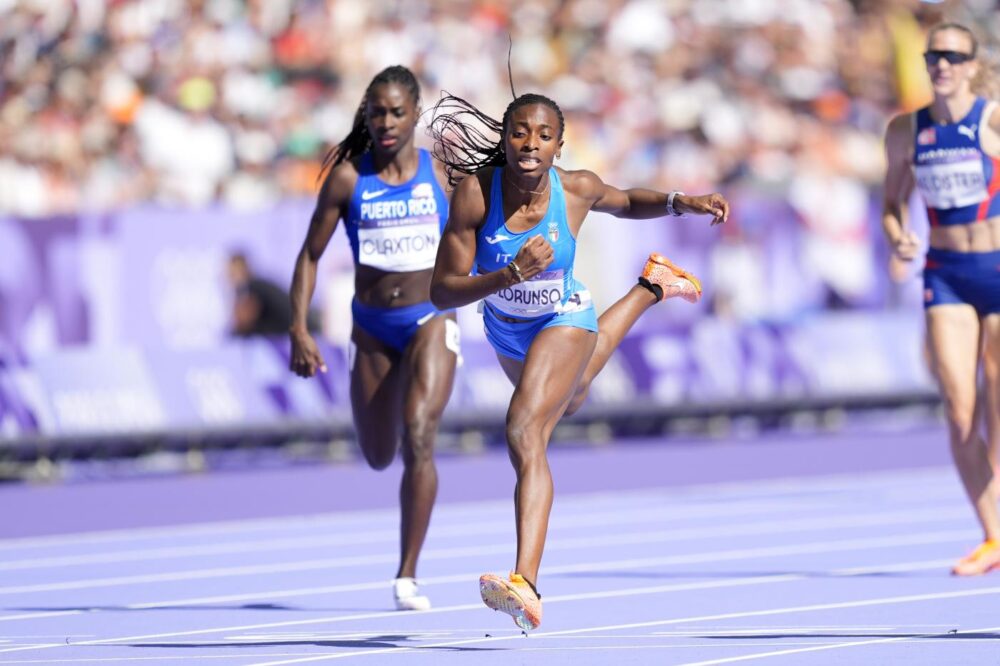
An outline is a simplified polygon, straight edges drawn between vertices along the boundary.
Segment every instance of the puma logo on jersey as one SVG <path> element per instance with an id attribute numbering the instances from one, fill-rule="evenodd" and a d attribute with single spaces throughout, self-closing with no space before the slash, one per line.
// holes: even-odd
<path id="1" fill-rule="evenodd" d="M 379 189 L 381 190 L 369 191 L 363 191 L 361 195 L 362 200 L 367 201 L 380 196 L 389 190 L 385 189 Z"/>
<path id="2" fill-rule="evenodd" d="M 968 137 L 972 141 L 976 141 L 976 134 L 977 124 L 973 124 L 971 127 L 963 125 L 959 125 L 957 128 L 958 133 Z"/>

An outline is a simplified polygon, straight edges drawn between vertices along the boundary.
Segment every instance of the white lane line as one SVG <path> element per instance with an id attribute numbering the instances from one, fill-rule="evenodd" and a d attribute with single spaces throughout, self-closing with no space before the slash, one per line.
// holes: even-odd
<path id="1" fill-rule="evenodd" d="M 274 656 L 293 657 L 314 654 L 307 652 L 296 652 L 273 654 L 269 653 L 255 654 L 241 653 L 235 654 L 222 655 L 216 654 L 200 654 L 196 656 L 184 655 L 163 655 L 152 657 L 115 657 L 93 658 L 53 659 L 4 660 L 3 664 L 62 664 L 107 663 L 130 662 L 143 662 L 154 661 L 158 663 L 169 661 L 187 661 L 193 659 L 201 660 L 218 659 L 233 659 L 270 658 Z"/>
<path id="2" fill-rule="evenodd" d="M 731 537 L 845 528 L 870 527 L 949 521 L 965 515 L 967 510 L 954 509 L 929 516 L 921 512 L 905 511 L 818 518 L 814 517 L 785 521 L 771 519 L 767 522 L 738 524 L 730 526 L 711 525 L 706 527 L 629 532 L 613 535 L 596 534 L 588 537 L 552 539 L 546 546 L 549 551 L 660 543 L 713 537 L 723 532 Z M 0 587 L 0 595 L 9 595 L 141 584 L 308 571 L 380 564 L 394 564 L 398 559 L 397 553 L 383 553 L 250 565 L 107 577 Z M 421 556 L 423 561 L 492 555 L 510 550 L 509 542 L 442 549 L 427 549 Z"/>
<path id="3" fill-rule="evenodd" d="M 551 632 L 539 632 L 532 635 L 537 638 L 565 636 L 603 631 L 610 631 L 696 622 L 725 620 L 746 617 L 756 617 L 826 610 L 921 602 L 925 601 L 1000 594 L 1000 586 L 983 589 L 878 598 L 826 604 L 819 604 L 730 613 L 634 623 L 602 626 Z M 454 641 L 418 646 L 408 646 L 331 654 L 296 659 L 255 663 L 251 666 L 281 666 L 292 664 L 323 661 L 353 657 L 402 653 L 511 640 L 524 639 L 518 634 Z M 858 644 L 907 640 L 894 638 L 859 642 Z M 989 627 L 968 631 L 972 633 L 992 631 L 998 628 Z M 839 643 L 822 648 L 824 649 L 855 645 Z M 724 661 L 699 662 L 699 665 L 725 663 Z M 748 656 L 726 659 L 730 660 L 745 660 Z"/>
<path id="4" fill-rule="evenodd" d="M 685 663 L 680 666 L 708 666 L 804 653 L 899 642 L 916 642 L 923 643 L 928 639 L 935 639 L 953 641 L 960 638 L 962 634 L 971 634 L 993 632 L 1000 630 L 999 626 L 958 631 L 953 634 L 944 632 L 929 634 L 875 639 L 828 644 L 801 648 L 772 651 L 732 657 Z"/>
<path id="5" fill-rule="evenodd" d="M 653 557 L 624 559 L 611 561 L 605 560 L 548 567 L 545 575 L 588 572 L 611 569 L 620 570 L 677 565 L 706 562 L 719 562 L 758 557 L 766 557 L 841 551 L 874 547 L 890 547 L 951 542 L 972 533 L 963 531 L 947 531 L 897 537 L 853 540 L 838 540 L 834 542 L 815 542 L 804 544 Z M 263 599 L 281 599 L 359 591 L 388 589 L 388 581 L 379 580 L 360 583 L 316 586 L 259 592 L 178 599 L 167 601 L 135 603 L 123 606 L 129 610 L 144 610 L 181 606 L 244 602 Z M 88 609 L 30 613 L 0 617 L 0 621 L 7 621 L 59 617 L 92 612 Z M 478 572 L 470 572 L 462 574 L 423 578 L 423 585 L 461 583 L 476 579 Z M 951 560 L 932 560 L 937 567 L 943 568 L 951 564 Z"/>
<path id="6" fill-rule="evenodd" d="M 582 594 L 546 596 L 546 603 L 603 598 L 623 597 L 680 591 L 734 587 L 801 580 L 809 577 L 809 574 L 781 574 L 770 576 L 760 576 L 743 578 L 628 588 Z M 208 634 L 321 624 L 398 616 L 398 611 L 382 612 L 317 618 L 163 633 L 86 641 L 78 644 L 102 644 Z M 913 570 L 937 568 L 942 565 L 940 561 L 929 561 L 922 563 L 901 563 L 836 570 L 830 574 L 835 576 L 838 571 L 847 576 L 886 571 L 895 566 L 900 570 Z M 596 562 L 585 565 L 573 565 L 560 568 L 565 572 L 593 571 L 615 566 L 620 569 L 625 567 L 613 562 Z M 474 603 L 435 608 L 422 613 L 437 614 L 483 608 L 481 603 Z M 826 548 L 813 548 L 812 553 L 853 549 L 842 542 L 825 542 Z M 654 566 L 662 564 L 664 560 L 677 559 L 667 557 L 656 561 L 654 557 L 641 560 L 641 566 Z M 866 547 L 875 548 L 886 548 L 885 540 L 872 540 Z M 475 580 L 475 574 L 461 575 L 461 581 L 470 584 Z M 64 647 L 62 642 L 39 646 L 39 649 Z M 697 562 L 708 561 L 703 557 L 689 556 L 687 560 Z M 729 559 L 741 559 L 745 557 L 728 551 Z M 22 651 L 18 648 L 0 649 L 0 653 Z"/>
<path id="7" fill-rule="evenodd" d="M 794 476 L 775 479 L 701 484 L 679 487 L 642 489 L 631 491 L 605 491 L 559 496 L 556 504 L 565 508 L 592 503 L 607 509 L 607 503 L 640 502 L 645 498 L 680 501 L 703 496 L 708 501 L 719 502 L 725 499 L 719 494 L 741 494 L 744 500 L 780 492 L 804 491 L 811 493 L 865 489 L 893 492 L 887 485 L 913 484 L 920 488 L 919 498 L 926 498 L 932 483 L 948 489 L 948 494 L 957 496 L 953 489 L 953 473 L 951 467 L 928 467 L 912 470 L 882 471 L 869 474 L 848 473 L 818 476 Z M 115 542 L 148 539 L 174 539 L 188 536 L 230 534 L 267 530 L 312 529 L 320 525 L 342 525 L 368 524 L 377 519 L 398 520 L 398 508 L 246 519 L 154 527 L 91 531 L 66 534 L 0 539 L 0 552 L 20 549 L 65 545 L 97 545 Z M 510 510 L 510 501 L 506 499 L 445 503 L 436 509 L 438 518 L 446 516 L 479 515 L 485 509 Z M 913 497 L 913 493 L 904 493 L 905 497 Z"/>
<path id="8" fill-rule="evenodd" d="M 266 539 L 119 551 L 106 551 L 88 554 L 0 561 L 0 571 L 101 564 L 251 552 L 263 552 L 335 545 L 359 545 L 379 543 L 395 543 L 399 538 L 399 529 L 397 524 L 391 528 L 363 531 L 346 530 L 334 535 Z M 784 502 L 771 501 L 748 503 L 736 507 L 724 506 L 692 507 L 682 512 L 671 510 L 661 505 L 637 510 L 592 511 L 585 514 L 564 516 L 556 512 L 550 524 L 550 532 L 579 527 L 595 527 L 655 522 L 667 524 L 723 516 L 730 517 L 791 512 L 799 513 L 804 507 Z M 436 540 L 445 537 L 496 533 L 496 525 L 479 515 L 473 522 L 433 527 L 433 535 Z M 509 507 L 505 507 L 505 514 L 509 512 Z"/>

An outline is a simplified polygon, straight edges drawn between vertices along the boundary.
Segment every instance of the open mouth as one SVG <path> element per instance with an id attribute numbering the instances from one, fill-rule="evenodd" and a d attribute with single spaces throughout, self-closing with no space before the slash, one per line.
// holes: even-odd
<path id="1" fill-rule="evenodd" d="M 518 161 L 518 166 L 526 170 L 530 170 L 535 168 L 541 165 L 541 161 L 537 158 L 531 157 L 521 157 Z"/>

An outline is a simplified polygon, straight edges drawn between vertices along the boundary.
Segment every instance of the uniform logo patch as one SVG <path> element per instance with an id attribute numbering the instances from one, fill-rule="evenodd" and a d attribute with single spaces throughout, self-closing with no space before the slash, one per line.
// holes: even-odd
<path id="1" fill-rule="evenodd" d="M 924 290 L 924 302 L 929 303 L 933 301 L 934 294 L 932 289 L 929 288 Z"/>
<path id="2" fill-rule="evenodd" d="M 917 135 L 917 143 L 920 145 L 928 145 L 936 143 L 936 131 L 934 127 L 927 127 L 919 132 Z"/>
<path id="3" fill-rule="evenodd" d="M 431 183 L 424 182 L 417 184 L 412 187 L 411 194 L 411 198 L 429 198 L 434 196 L 434 191 Z"/>
<path id="4" fill-rule="evenodd" d="M 972 141 L 976 141 L 976 134 L 977 124 L 973 124 L 971 127 L 963 125 L 959 125 L 957 128 L 958 133 L 968 137 Z"/>
<path id="5" fill-rule="evenodd" d="M 549 239 L 551 243 L 556 243 L 559 238 L 559 230 L 557 222 L 550 222 L 548 226 L 548 230 L 547 234 Z"/>

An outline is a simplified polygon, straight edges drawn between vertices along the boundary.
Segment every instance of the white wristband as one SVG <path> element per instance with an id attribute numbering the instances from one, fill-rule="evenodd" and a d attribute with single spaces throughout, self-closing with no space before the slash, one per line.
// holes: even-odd
<path id="1" fill-rule="evenodd" d="M 671 191 L 668 195 L 666 206 L 666 210 L 669 215 L 674 216 L 680 216 L 683 214 L 676 210 L 673 205 L 676 195 L 684 195 L 684 193 L 679 191 Z"/>

